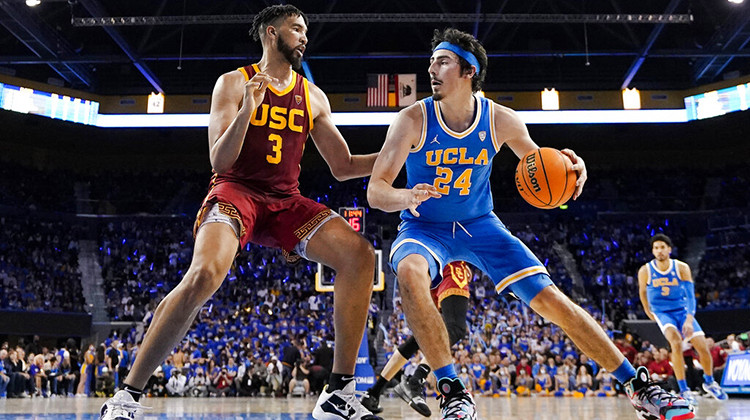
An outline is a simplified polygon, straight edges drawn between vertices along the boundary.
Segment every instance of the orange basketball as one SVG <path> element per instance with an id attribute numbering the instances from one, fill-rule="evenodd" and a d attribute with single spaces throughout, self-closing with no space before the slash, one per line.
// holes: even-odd
<path id="1" fill-rule="evenodd" d="M 543 209 L 551 209 L 565 204 L 573 195 L 577 178 L 576 172 L 571 169 L 572 163 L 569 158 L 556 149 L 544 147 L 531 151 L 522 157 L 515 171 L 515 181 L 518 191 L 525 201 L 535 207 Z"/>

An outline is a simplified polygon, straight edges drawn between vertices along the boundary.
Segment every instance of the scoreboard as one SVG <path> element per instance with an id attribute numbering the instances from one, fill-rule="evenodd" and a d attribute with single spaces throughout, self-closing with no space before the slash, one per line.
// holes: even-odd
<path id="1" fill-rule="evenodd" d="M 365 207 L 339 207 L 339 213 L 356 232 L 363 234 L 365 233 Z"/>

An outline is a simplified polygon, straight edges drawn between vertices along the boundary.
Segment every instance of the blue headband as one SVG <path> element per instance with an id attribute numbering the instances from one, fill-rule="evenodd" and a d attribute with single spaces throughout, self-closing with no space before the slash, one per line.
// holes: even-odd
<path id="1" fill-rule="evenodd" d="M 442 49 L 448 50 L 455 53 L 460 57 L 464 59 L 471 65 L 475 67 L 477 74 L 479 74 L 480 70 L 480 66 L 478 61 L 476 57 L 471 53 L 463 49 L 457 45 L 444 41 L 439 44 L 434 48 L 433 52 L 437 50 Z"/>

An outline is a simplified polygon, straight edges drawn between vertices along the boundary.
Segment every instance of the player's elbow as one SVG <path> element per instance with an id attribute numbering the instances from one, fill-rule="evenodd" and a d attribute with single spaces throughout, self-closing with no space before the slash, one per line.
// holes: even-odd
<path id="1" fill-rule="evenodd" d="M 380 196 L 377 192 L 378 187 L 376 186 L 377 182 L 373 179 L 371 179 L 367 189 L 367 199 L 370 206 L 371 207 L 376 209 L 385 211 L 380 200 Z"/>
<path id="2" fill-rule="evenodd" d="M 351 176 L 351 175 L 340 169 L 337 169 L 331 168 L 331 172 L 333 176 L 337 181 L 341 182 L 346 181 L 354 177 Z"/>
<path id="3" fill-rule="evenodd" d="M 226 165 L 218 165 L 212 164 L 212 168 L 215 173 L 219 175 L 224 175 L 228 173 L 231 168 L 232 167 L 230 167 Z"/>
<path id="4" fill-rule="evenodd" d="M 210 161 L 212 168 L 215 173 L 219 175 L 224 175 L 230 171 L 233 164 L 227 161 L 215 156 L 211 156 Z"/>

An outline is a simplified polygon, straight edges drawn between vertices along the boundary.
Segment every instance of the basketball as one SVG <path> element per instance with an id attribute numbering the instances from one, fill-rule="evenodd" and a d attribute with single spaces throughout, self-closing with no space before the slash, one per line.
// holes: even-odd
<path id="1" fill-rule="evenodd" d="M 575 185 L 577 178 L 577 173 L 572 169 L 572 161 L 557 149 L 544 147 L 532 151 L 523 156 L 517 166 L 515 173 L 515 181 L 518 191 L 525 201 L 535 207 L 543 209 L 551 209 L 565 204 L 572 196 L 575 191 Z"/>

